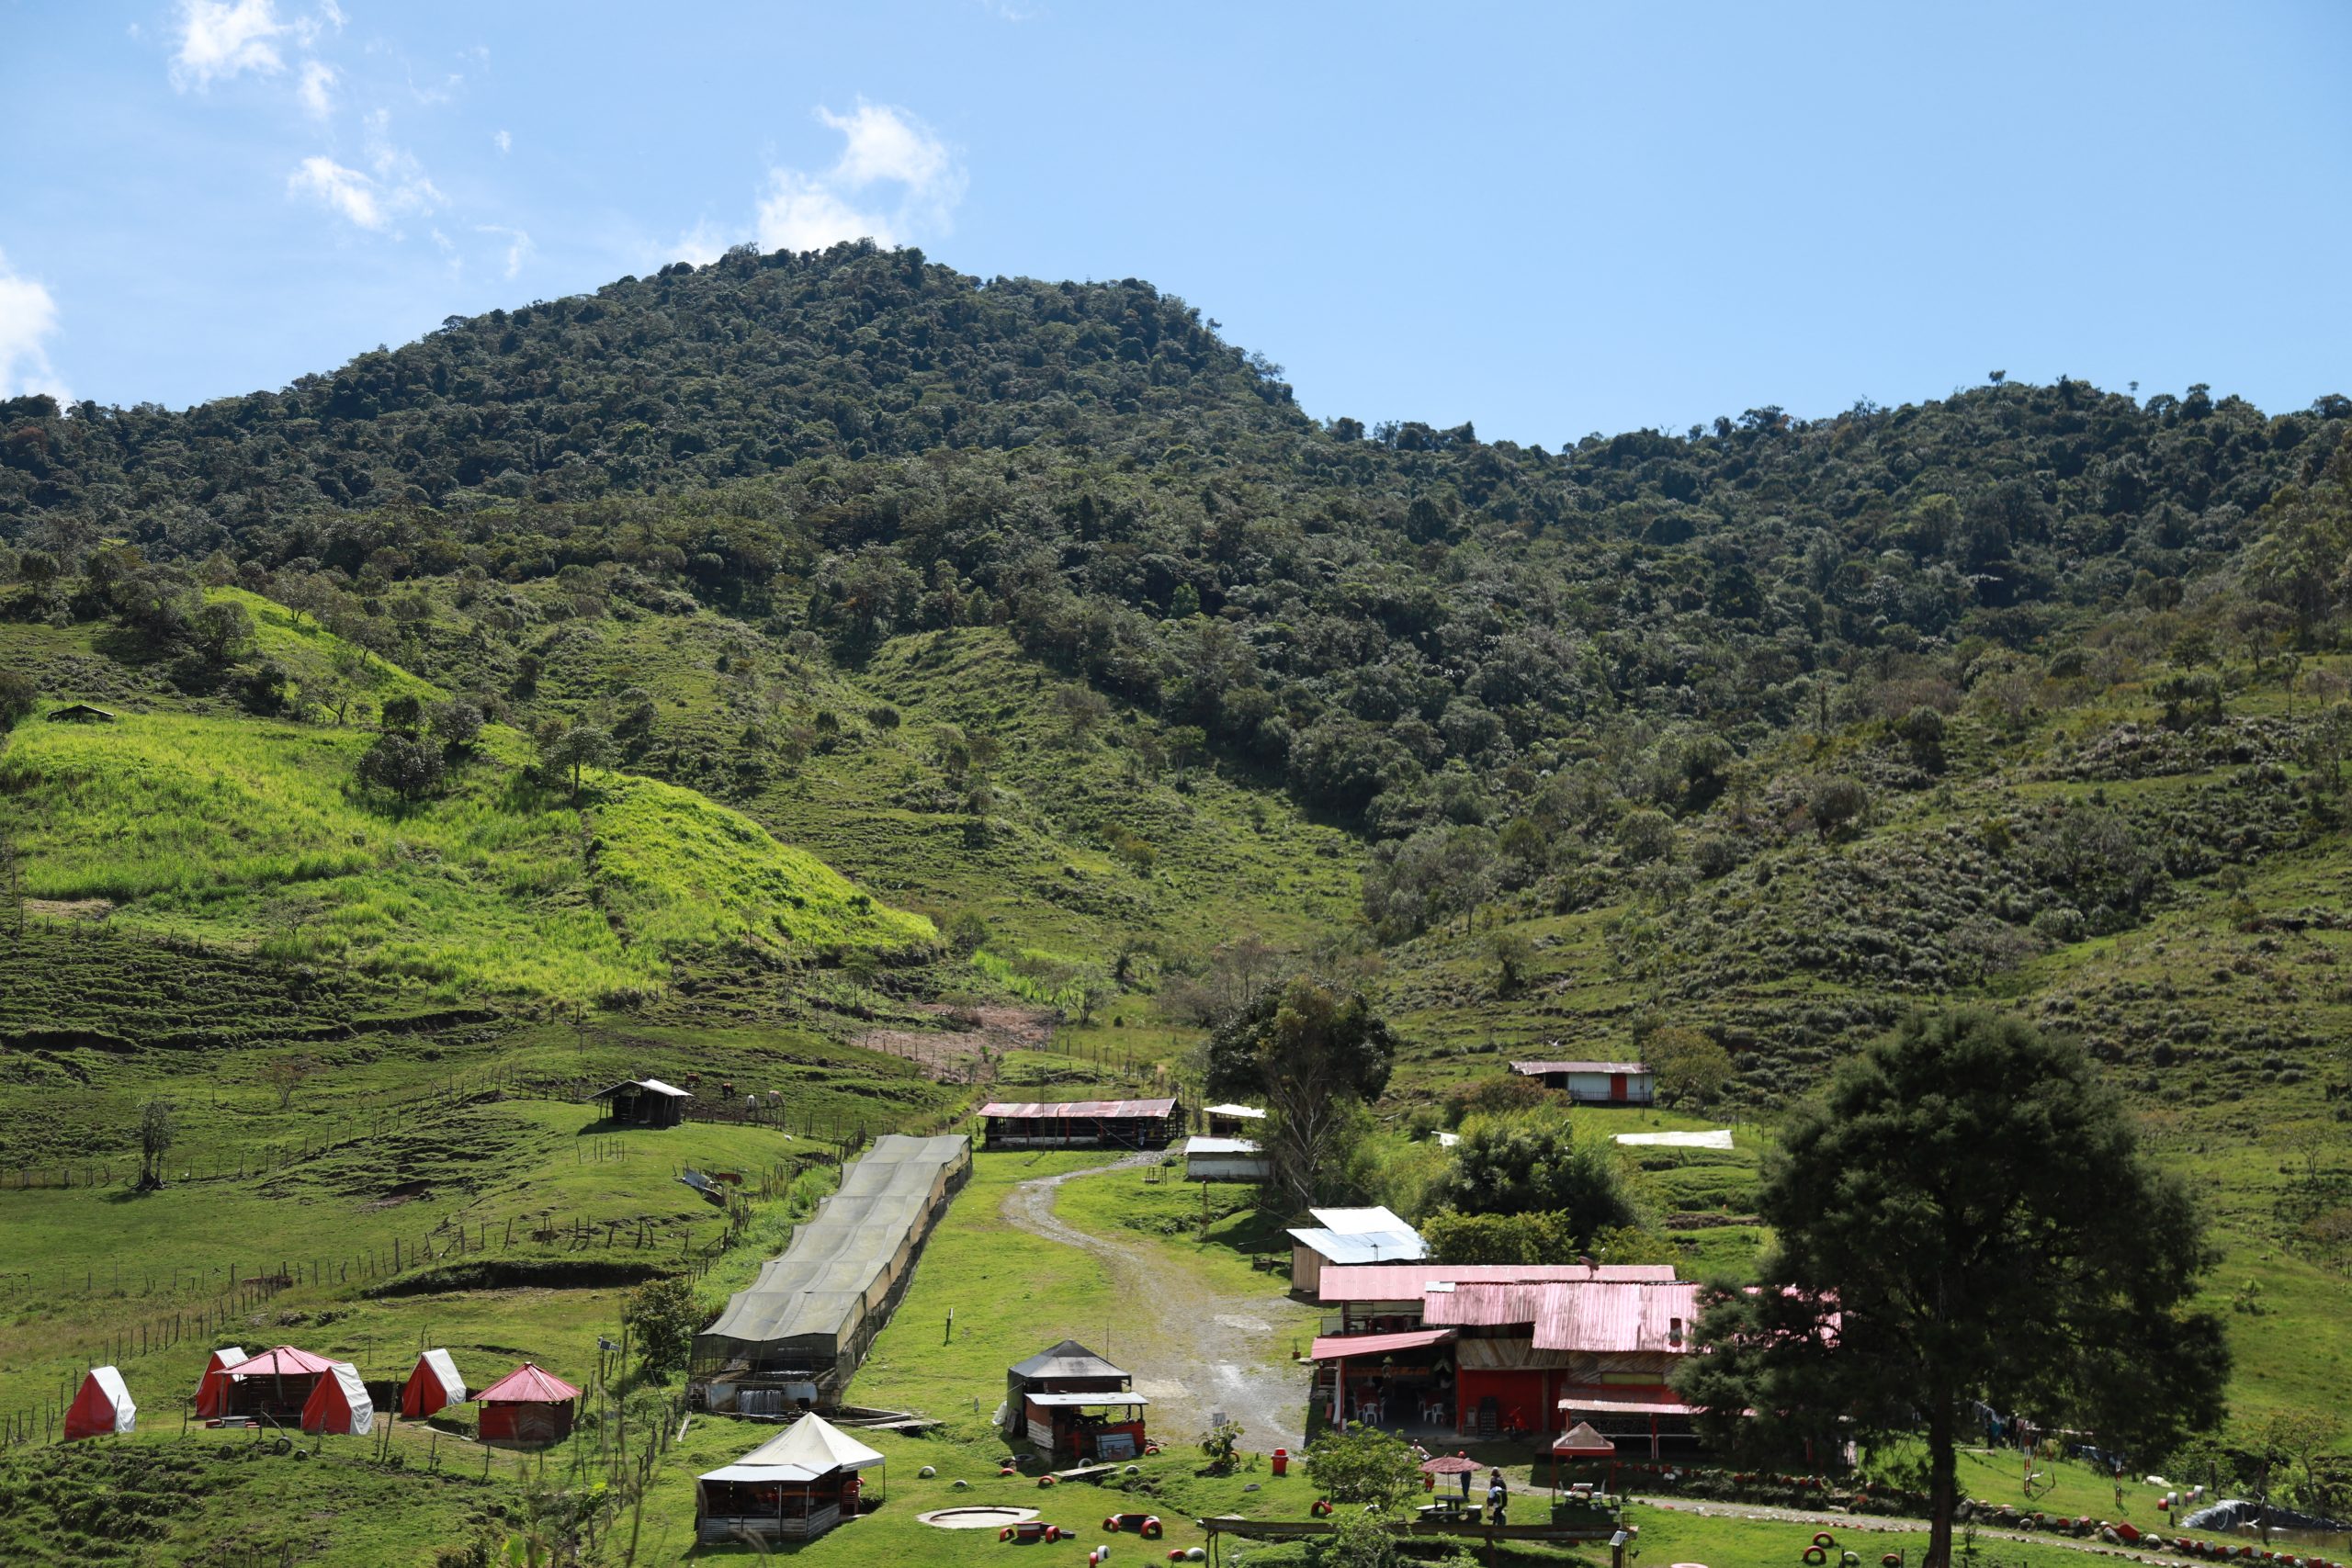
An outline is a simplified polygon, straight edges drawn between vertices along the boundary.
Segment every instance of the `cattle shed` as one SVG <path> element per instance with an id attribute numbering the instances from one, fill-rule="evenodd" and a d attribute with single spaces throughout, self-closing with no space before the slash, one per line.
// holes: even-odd
<path id="1" fill-rule="evenodd" d="M 472 1397 L 480 1404 L 479 1435 L 482 1441 L 525 1446 L 557 1443 L 571 1434 L 580 1389 L 527 1361 Z"/>
<path id="2" fill-rule="evenodd" d="M 1257 1143 L 1250 1139 L 1195 1135 L 1185 1140 L 1182 1150 L 1185 1179 L 1204 1181 L 1263 1181 L 1272 1176 L 1272 1162 Z"/>
<path id="3" fill-rule="evenodd" d="M 1317 1292 L 1321 1272 L 1327 1267 L 1419 1261 L 1428 1256 L 1427 1245 L 1406 1221 L 1385 1207 L 1363 1209 L 1311 1209 L 1309 1214 L 1317 1225 L 1289 1229 L 1293 1243 L 1292 1291 L 1310 1296 Z"/>
<path id="4" fill-rule="evenodd" d="M 118 1369 L 111 1365 L 94 1368 L 87 1374 L 64 1416 L 63 1437 L 68 1442 L 101 1436 L 131 1433 L 135 1428 L 136 1406 Z"/>
<path id="5" fill-rule="evenodd" d="M 468 1391 L 451 1356 L 445 1348 L 423 1350 L 401 1391 L 401 1415 L 406 1419 L 422 1419 L 447 1406 L 467 1402 Z"/>
<path id="6" fill-rule="evenodd" d="M 696 1540 L 707 1545 L 770 1539 L 807 1540 L 825 1533 L 847 1517 L 854 1517 L 869 1496 L 861 1472 L 885 1465 L 885 1455 L 845 1434 L 812 1412 L 735 1462 L 696 1478 Z"/>
<path id="7" fill-rule="evenodd" d="M 1133 1460 L 1147 1439 L 1142 1411 L 1148 1400 L 1130 1390 L 1130 1375 L 1074 1340 L 1065 1340 L 1009 1369 L 1004 1424 L 1007 1436 L 1024 1436 L 1053 1466 Z"/>
<path id="8" fill-rule="evenodd" d="M 606 1103 L 609 1120 L 651 1128 L 675 1127 L 684 1121 L 685 1105 L 693 1097 L 688 1091 L 655 1078 L 625 1079 L 591 1097 L 595 1100 Z"/>
<path id="9" fill-rule="evenodd" d="M 231 1384 L 230 1371 L 248 1359 L 246 1353 L 240 1347 L 222 1347 L 210 1353 L 206 1370 L 200 1378 L 195 1400 L 195 1415 L 200 1420 L 217 1419 L 225 1413 L 225 1403 Z"/>
<path id="10" fill-rule="evenodd" d="M 832 1408 L 907 1286 L 922 1246 L 971 1171 L 971 1146 L 964 1136 L 882 1136 L 844 1172 L 841 1185 L 795 1233 L 784 1255 L 763 1265 L 757 1276 L 695 1340 L 690 1386 L 714 1412 L 773 1417 L 811 1408 Z"/>
<path id="11" fill-rule="evenodd" d="M 1511 1072 L 1541 1081 L 1545 1087 L 1565 1091 L 1573 1104 L 1609 1106 L 1649 1106 L 1655 1102 L 1655 1077 L 1650 1066 L 1639 1062 L 1604 1061 L 1535 1060 L 1511 1062 Z"/>
<path id="12" fill-rule="evenodd" d="M 335 1361 L 318 1379 L 301 1412 L 301 1430 L 313 1434 L 365 1436 L 373 1428 L 374 1404 L 356 1367 L 350 1362 Z"/>
<path id="13" fill-rule="evenodd" d="M 1182 1134 L 1182 1121 L 1177 1101 L 1172 1097 L 1142 1100 L 1055 1102 L 989 1102 L 978 1112 L 985 1123 L 984 1141 L 989 1149 L 1107 1147 L 1132 1149 L 1165 1149 Z"/>

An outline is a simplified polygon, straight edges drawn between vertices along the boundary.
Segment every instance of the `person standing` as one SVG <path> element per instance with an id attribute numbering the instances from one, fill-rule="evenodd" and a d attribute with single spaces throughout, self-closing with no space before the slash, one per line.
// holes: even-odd
<path id="1" fill-rule="evenodd" d="M 1508 1488 L 1501 1472 L 1498 1468 L 1493 1471 L 1487 1495 L 1487 1509 L 1489 1521 L 1498 1529 L 1507 1524 Z"/>

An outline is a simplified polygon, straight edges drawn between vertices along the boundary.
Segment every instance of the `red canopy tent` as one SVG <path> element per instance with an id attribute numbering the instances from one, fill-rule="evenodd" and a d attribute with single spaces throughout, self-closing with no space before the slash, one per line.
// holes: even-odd
<path id="1" fill-rule="evenodd" d="M 481 1404 L 480 1435 L 482 1440 L 530 1444 L 559 1442 L 570 1435 L 580 1389 L 527 1362 L 472 1397 Z"/>
<path id="2" fill-rule="evenodd" d="M 401 1390 L 401 1415 L 407 1419 L 421 1419 L 450 1404 L 465 1402 L 469 1395 L 462 1378 L 447 1348 L 424 1349 Z"/>
<path id="3" fill-rule="evenodd" d="M 290 1346 L 279 1346 L 226 1370 L 229 1385 L 220 1413 L 225 1416 L 264 1416 L 282 1421 L 299 1417 L 320 1382 L 336 1363 Z"/>
<path id="4" fill-rule="evenodd" d="M 300 1415 L 303 1432 L 336 1435 L 365 1435 L 372 1429 L 374 1412 L 372 1399 L 354 1365 L 341 1361 L 330 1363 L 327 1372 L 320 1377 Z"/>
<path id="5" fill-rule="evenodd" d="M 215 1419 L 224 1413 L 225 1400 L 230 1385 L 229 1371 L 247 1360 L 246 1353 L 240 1347 L 223 1347 L 212 1352 L 197 1391 L 195 1415 L 200 1419 Z"/>
<path id="6" fill-rule="evenodd" d="M 134 1430 L 136 1409 L 118 1368 L 104 1365 L 90 1371 L 64 1417 L 64 1439 L 73 1441 L 97 1436 L 127 1433 Z"/>

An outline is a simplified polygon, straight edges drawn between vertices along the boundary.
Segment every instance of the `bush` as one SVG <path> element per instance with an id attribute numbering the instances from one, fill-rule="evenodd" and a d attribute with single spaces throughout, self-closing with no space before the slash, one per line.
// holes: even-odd
<path id="1" fill-rule="evenodd" d="M 626 1298 L 622 1315 L 624 1326 L 635 1340 L 645 1372 L 656 1379 L 684 1368 L 690 1358 L 693 1339 L 703 1320 L 689 1286 L 681 1280 L 660 1280 L 643 1286 Z"/>
<path id="2" fill-rule="evenodd" d="M 1316 1488 L 1335 1502 L 1396 1506 L 1421 1490 L 1422 1480 L 1413 1449 L 1401 1438 L 1374 1427 L 1357 1427 L 1344 1434 L 1328 1434 L 1316 1440 L 1306 1452 L 1306 1470 Z"/>

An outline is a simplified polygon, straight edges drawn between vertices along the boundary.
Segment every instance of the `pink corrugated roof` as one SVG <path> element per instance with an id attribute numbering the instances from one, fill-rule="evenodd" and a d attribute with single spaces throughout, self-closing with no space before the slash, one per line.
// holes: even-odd
<path id="1" fill-rule="evenodd" d="M 1582 1265 L 1478 1265 L 1410 1263 L 1327 1266 L 1319 1275 L 1317 1292 L 1322 1303 L 1415 1300 L 1434 1282 L 1479 1283 L 1540 1282 L 1565 1280 L 1673 1280 L 1676 1268 L 1670 1264 L 1601 1265 L 1589 1269 Z"/>
<path id="2" fill-rule="evenodd" d="M 1426 1348 L 1453 1338 L 1452 1329 L 1427 1329 L 1350 1336 L 1317 1336 L 1312 1342 L 1310 1359 L 1317 1361 Z"/>
<path id="3" fill-rule="evenodd" d="M 1177 1102 L 1171 1098 L 1158 1099 L 1057 1102 L 1012 1102 L 991 1101 L 981 1108 L 978 1115 L 1020 1120 L 1046 1120 L 1067 1118 L 1127 1119 L 1139 1118 L 1162 1118 L 1171 1114 Z"/>
<path id="4" fill-rule="evenodd" d="M 474 1401 L 480 1403 L 564 1403 L 580 1396 L 582 1391 L 529 1362 L 526 1363 L 475 1395 Z"/>
<path id="5" fill-rule="evenodd" d="M 227 1369 L 230 1377 L 240 1381 L 257 1376 L 310 1376 L 327 1372 L 334 1363 L 328 1359 L 289 1346 L 281 1346 L 262 1353 Z"/>
<path id="6" fill-rule="evenodd" d="M 1541 1283 L 1459 1283 L 1453 1291 L 1432 1290 L 1423 1295 L 1423 1319 L 1429 1325 L 1498 1326 L 1525 1324 L 1532 1325 L 1535 1349 L 1588 1352 L 1679 1352 L 1690 1348 L 1690 1335 L 1698 1314 L 1698 1284 L 1679 1281 L 1569 1280 Z"/>

